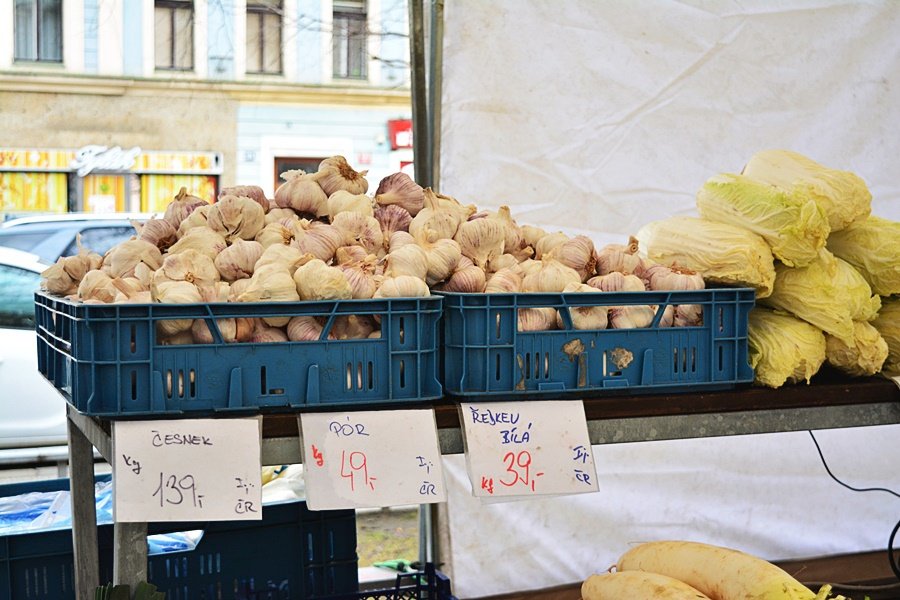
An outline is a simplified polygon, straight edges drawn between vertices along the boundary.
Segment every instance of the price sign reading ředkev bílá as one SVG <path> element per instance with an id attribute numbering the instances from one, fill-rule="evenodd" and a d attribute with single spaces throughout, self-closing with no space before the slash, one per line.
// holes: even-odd
<path id="1" fill-rule="evenodd" d="M 465 438 L 467 467 L 474 495 L 478 497 L 524 497 L 540 495 L 571 494 L 599 491 L 582 401 L 529 401 L 522 402 L 462 403 L 460 415 Z"/>
<path id="2" fill-rule="evenodd" d="M 303 447 L 304 475 L 308 507 L 313 510 L 373 507 L 380 507 L 403 504 L 422 504 L 442 502 L 446 499 L 434 413 L 428 409 L 410 410 L 306 413 L 299 416 Z"/>
<path id="3" fill-rule="evenodd" d="M 129 522 L 241 520 L 258 520 L 262 518 L 261 495 L 261 480 L 260 417 L 233 419 L 188 419 L 145 421 L 118 421 L 113 424 L 114 513 L 116 521 Z"/>

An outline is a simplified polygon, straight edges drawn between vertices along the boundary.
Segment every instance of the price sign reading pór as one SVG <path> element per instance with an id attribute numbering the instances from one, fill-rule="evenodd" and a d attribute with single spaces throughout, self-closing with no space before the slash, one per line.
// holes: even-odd
<path id="1" fill-rule="evenodd" d="M 117 421 L 113 423 L 114 516 L 117 521 L 128 522 L 247 520 L 262 520 L 261 491 L 261 457 L 260 453 L 261 419 L 257 417 L 242 419 L 199 419 L 144 421 Z"/>
<path id="2" fill-rule="evenodd" d="M 434 414 L 431 409 L 412 410 L 310 413 L 301 414 L 299 418 L 302 437 L 304 472 L 308 507 L 312 510 L 376 507 L 405 504 L 422 504 L 442 502 L 446 499 Z"/>
<path id="3" fill-rule="evenodd" d="M 460 415 L 466 448 L 467 468 L 474 495 L 478 497 L 527 497 L 541 495 L 574 494 L 599 491 L 582 401 L 530 401 L 521 402 L 462 403 Z"/>

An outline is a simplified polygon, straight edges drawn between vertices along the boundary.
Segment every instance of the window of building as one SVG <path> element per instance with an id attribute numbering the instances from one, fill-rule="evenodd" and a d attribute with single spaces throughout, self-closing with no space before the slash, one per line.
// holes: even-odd
<path id="1" fill-rule="evenodd" d="M 193 2 L 189 0 L 155 0 L 155 65 L 158 70 L 177 70 L 188 71 L 193 69 L 193 30 L 194 16 Z"/>
<path id="2" fill-rule="evenodd" d="M 282 2 L 278 0 L 249 0 L 247 4 L 246 66 L 247 73 L 257 73 L 278 74 L 282 72 Z"/>
<path id="3" fill-rule="evenodd" d="M 334 78 L 353 79 L 367 79 L 367 17 L 365 0 L 333 0 L 333 74 Z"/>
<path id="4" fill-rule="evenodd" d="M 14 56 L 16 61 L 62 62 L 62 0 L 15 0 L 15 29 Z"/>

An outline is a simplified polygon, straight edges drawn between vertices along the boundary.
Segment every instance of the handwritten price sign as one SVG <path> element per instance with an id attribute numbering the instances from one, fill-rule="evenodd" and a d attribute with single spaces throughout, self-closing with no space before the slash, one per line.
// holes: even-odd
<path id="1" fill-rule="evenodd" d="M 598 491 L 594 465 L 582 401 L 562 401 L 530 402 L 479 403 L 462 403 L 460 418 L 465 436 L 467 467 L 474 495 L 481 497 L 508 497 L 584 493 Z"/>
<path id="2" fill-rule="evenodd" d="M 124 522 L 144 522 L 202 520 L 258 520 L 262 518 L 261 495 L 260 418 L 218 420 L 206 419 L 151 421 L 118 421 L 113 424 L 114 511 L 116 520 Z"/>
<path id="3" fill-rule="evenodd" d="M 416 410 L 376 411 L 302 414 L 299 418 L 302 435 L 304 471 L 308 507 L 313 510 L 387 506 L 401 504 L 420 504 L 441 502 L 446 500 L 435 421 L 433 410 Z"/>

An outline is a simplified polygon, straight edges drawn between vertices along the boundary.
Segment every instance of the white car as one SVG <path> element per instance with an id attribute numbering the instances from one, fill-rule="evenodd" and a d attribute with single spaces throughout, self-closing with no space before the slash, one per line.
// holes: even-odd
<path id="1" fill-rule="evenodd" d="M 66 445 L 66 399 L 38 372 L 37 361 L 36 334 L 34 328 L 34 293 L 39 287 L 40 273 L 49 266 L 34 254 L 0 246 L 0 448 L 15 448 L 60 445 Z"/>

